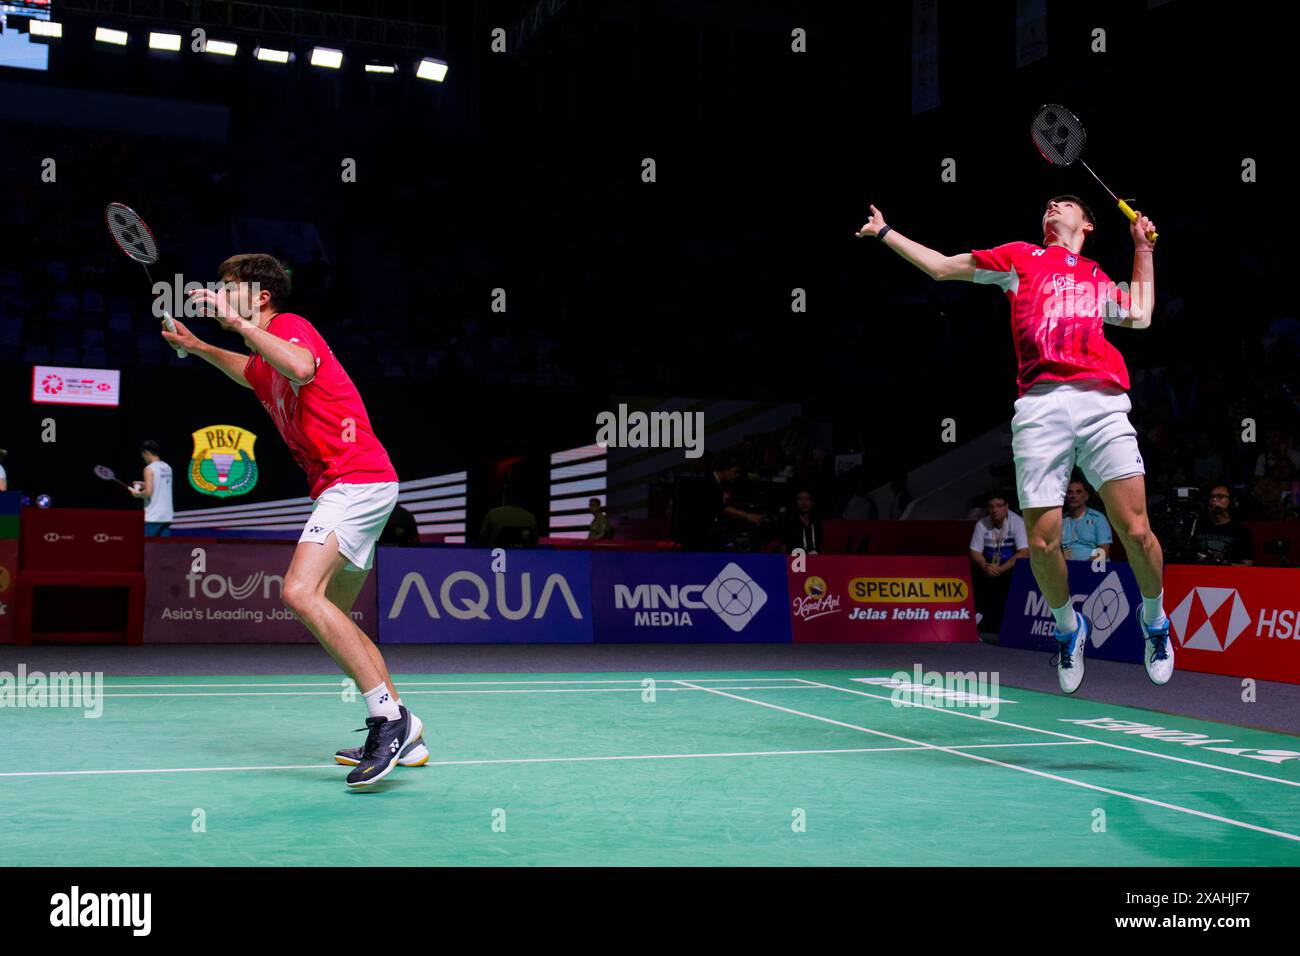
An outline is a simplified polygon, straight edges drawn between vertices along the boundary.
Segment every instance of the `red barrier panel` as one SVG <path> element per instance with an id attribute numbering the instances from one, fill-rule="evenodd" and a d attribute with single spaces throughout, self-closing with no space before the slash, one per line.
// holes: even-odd
<path id="1" fill-rule="evenodd" d="M 868 556 L 815 555 L 807 558 L 805 572 L 788 571 L 794 642 L 977 642 L 968 558 L 962 557 Z"/>
<path id="2" fill-rule="evenodd" d="M 140 572 L 143 567 L 143 511 L 83 509 L 44 509 L 22 508 L 20 570 L 130 572 Z"/>
<path id="3" fill-rule="evenodd" d="M 1175 642 L 1175 669 L 1180 669 L 1295 683 L 1300 683 L 1300 569 L 1171 565 L 1166 568 L 1164 604 L 1171 621 L 1171 637 Z"/>

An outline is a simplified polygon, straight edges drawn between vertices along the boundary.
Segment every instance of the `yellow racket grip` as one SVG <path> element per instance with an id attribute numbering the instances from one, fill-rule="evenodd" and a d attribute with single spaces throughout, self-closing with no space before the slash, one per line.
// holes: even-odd
<path id="1" fill-rule="evenodd" d="M 1127 202 L 1123 200 L 1119 200 L 1119 208 L 1132 223 L 1137 220 L 1137 213 L 1129 206 Z M 1147 235 L 1148 241 L 1155 242 L 1159 234 L 1153 231 Z"/>

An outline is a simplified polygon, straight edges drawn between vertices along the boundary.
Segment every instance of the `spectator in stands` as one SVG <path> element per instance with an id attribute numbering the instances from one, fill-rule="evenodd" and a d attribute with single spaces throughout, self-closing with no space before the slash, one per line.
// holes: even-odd
<path id="1" fill-rule="evenodd" d="M 1293 468 L 1300 470 L 1300 450 L 1294 449 L 1289 435 L 1280 428 L 1268 429 L 1266 436 L 1266 448 L 1257 458 L 1254 471 L 1254 477 L 1259 478 L 1269 477 L 1273 465 L 1282 459 L 1289 459 Z"/>
<path id="2" fill-rule="evenodd" d="M 0 449 L 0 492 L 8 490 L 7 479 L 7 474 L 3 464 L 7 457 L 7 451 L 4 449 Z"/>
<path id="3" fill-rule="evenodd" d="M 1010 585 L 1012 569 L 1018 560 L 1029 556 L 1025 523 L 1020 515 L 1009 510 L 1007 497 L 997 492 L 987 499 L 987 514 L 977 522 L 972 534 L 969 553 L 973 566 L 972 578 L 978 626 L 981 632 L 999 633 L 1004 605 Z"/>
<path id="4" fill-rule="evenodd" d="M 719 457 L 707 478 L 682 478 L 678 480 L 674 512 L 675 534 L 685 549 L 692 550 L 721 549 L 733 535 L 728 534 L 725 519 L 749 522 L 759 527 L 763 520 L 762 516 L 734 506 L 729 501 L 731 494 L 729 487 L 742 476 L 743 463 L 737 454 L 727 453 Z"/>
<path id="5" fill-rule="evenodd" d="M 1266 475 L 1256 479 L 1250 491 L 1257 507 L 1251 514 L 1262 520 L 1281 520 L 1294 515 L 1296 483 L 1296 470 L 1288 457 L 1280 456 L 1272 462 Z"/>
<path id="6" fill-rule="evenodd" d="M 1083 480 L 1070 481 L 1067 491 L 1062 526 L 1062 547 L 1067 560 L 1086 561 L 1091 560 L 1098 549 L 1109 558 L 1112 540 L 1111 528 L 1104 513 L 1089 506 L 1090 490 Z"/>
<path id="7" fill-rule="evenodd" d="M 589 527 L 588 540 L 598 540 L 613 538 L 613 531 L 610 521 L 603 511 L 600 499 L 592 496 L 589 500 L 589 510 L 593 517 L 592 523 Z"/>
<path id="8" fill-rule="evenodd" d="M 1214 447 L 1210 438 L 1207 434 L 1202 433 L 1198 438 L 1197 447 L 1198 454 L 1192 465 L 1192 478 L 1201 488 L 1224 477 L 1224 462 L 1222 457 Z"/>
<path id="9" fill-rule="evenodd" d="M 507 492 L 503 497 L 503 504 L 488 511 L 485 515 L 480 530 L 479 541 L 481 547 L 530 547 L 537 542 L 537 521 L 533 514 L 523 507 Z"/>
<path id="10" fill-rule="evenodd" d="M 378 541 L 379 545 L 404 546 L 417 546 L 420 542 L 418 524 L 412 512 L 398 504 L 394 508 L 387 521 Z"/>
<path id="11" fill-rule="evenodd" d="M 1253 536 L 1249 528 L 1233 520 L 1231 511 L 1233 503 L 1232 492 L 1228 486 L 1220 484 L 1211 489 L 1209 497 L 1210 520 L 1197 531 L 1197 549 L 1203 563 L 1242 565 L 1248 566 L 1253 564 Z"/>
<path id="12" fill-rule="evenodd" d="M 801 489 L 796 492 L 794 502 L 794 511 L 788 514 L 783 524 L 781 538 L 785 553 L 790 553 L 796 548 L 802 549 L 806 554 L 818 554 L 822 549 L 822 530 L 821 521 L 815 511 L 815 501 L 813 493 L 807 489 Z"/>

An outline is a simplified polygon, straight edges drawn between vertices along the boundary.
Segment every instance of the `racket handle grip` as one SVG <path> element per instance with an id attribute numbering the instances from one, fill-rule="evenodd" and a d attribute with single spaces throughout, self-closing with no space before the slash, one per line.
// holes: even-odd
<path id="1" fill-rule="evenodd" d="M 176 329 L 175 323 L 169 314 L 165 314 L 164 321 L 164 326 L 167 331 L 174 333 Z M 178 357 L 183 358 L 187 356 L 188 352 L 184 349 L 180 348 L 176 348 L 175 350 Z"/>
<path id="2" fill-rule="evenodd" d="M 1127 202 L 1123 200 L 1119 200 L 1119 208 L 1126 216 L 1131 223 L 1137 220 L 1137 213 L 1129 206 Z M 1147 239 L 1152 242 L 1156 241 L 1159 234 L 1153 231 L 1147 234 Z"/>

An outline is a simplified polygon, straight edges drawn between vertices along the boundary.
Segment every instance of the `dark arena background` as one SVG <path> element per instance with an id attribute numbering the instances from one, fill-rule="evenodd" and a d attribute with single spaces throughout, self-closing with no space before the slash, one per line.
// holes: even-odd
<path id="1" fill-rule="evenodd" d="M 488 920 L 498 890 L 540 920 L 560 906 L 637 919 L 651 895 L 686 886 L 754 898 L 756 868 L 797 919 L 796 893 L 930 921 L 932 908 L 978 921 L 1013 906 L 998 932 L 1110 934 L 1145 925 L 1233 933 L 1284 925 L 1282 883 L 1300 859 L 1300 329 L 1294 302 L 1290 13 L 1179 0 L 820 3 L 551 0 L 280 0 L 0 0 L 0 742 L 0 907 L 19 932 L 110 925 L 115 935 L 227 934 L 232 911 L 305 939 L 346 910 L 403 937 L 433 895 Z M 1123 511 L 1085 461 L 1131 447 L 1122 434 L 1090 447 L 1079 411 L 1058 461 L 1069 498 L 1028 502 L 1016 459 L 1055 454 L 1011 417 L 1027 415 L 1007 300 L 1073 236 L 1044 242 L 1051 200 L 1095 225 L 1080 256 L 1120 283 L 1154 267 L 1149 328 L 1104 327 L 1124 364 L 1143 482 Z M 286 301 L 244 320 L 196 313 L 186 291 L 244 279 L 217 269 L 244 252 L 274 256 L 292 282 Z M 1087 128 L 1081 161 L 1053 166 L 1030 134 L 1043 104 L 1061 104 Z M 105 223 L 110 202 L 147 222 L 157 261 L 132 263 Z M 341 495 L 393 487 L 376 520 L 331 511 Z M 182 359 L 159 331 L 165 310 L 201 341 Z M 317 358 L 319 378 L 286 372 L 276 349 Z M 975 270 L 931 281 L 928 250 Z M 198 352 L 202 342 L 239 355 L 230 378 Z M 1128 225 L 1119 198 L 1159 227 L 1154 245 Z M 692 891 L 679 913 L 709 926 L 715 913 Z M 320 338 L 292 337 L 275 313 L 304 317 Z M 92 894 L 140 892 L 118 913 Z M 1004 272 L 995 246 L 1029 243 Z"/>

